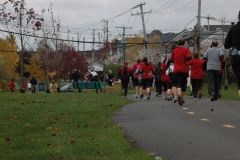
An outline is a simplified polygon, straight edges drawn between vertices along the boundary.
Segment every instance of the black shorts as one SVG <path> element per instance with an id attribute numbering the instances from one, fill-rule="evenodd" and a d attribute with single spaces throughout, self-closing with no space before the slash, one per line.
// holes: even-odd
<path id="1" fill-rule="evenodd" d="M 171 82 L 162 82 L 162 84 L 164 92 L 165 92 L 169 89 L 172 89 L 172 85 Z"/>
<path id="2" fill-rule="evenodd" d="M 148 79 L 142 79 L 142 84 L 144 91 L 146 88 L 150 88 L 151 86 L 152 79 L 150 78 Z"/>
<path id="3" fill-rule="evenodd" d="M 139 82 L 138 78 L 133 78 L 132 80 L 133 86 L 134 84 L 134 87 L 138 86 Z"/>
<path id="4" fill-rule="evenodd" d="M 183 92 L 186 92 L 187 84 L 188 73 L 184 73 L 178 72 L 179 73 L 174 73 L 174 77 L 176 81 L 176 86 L 177 88 L 181 88 L 182 93 Z"/>
<path id="5" fill-rule="evenodd" d="M 169 73 L 169 77 L 171 81 L 172 86 L 176 87 L 176 78 L 175 78 L 173 73 Z"/>

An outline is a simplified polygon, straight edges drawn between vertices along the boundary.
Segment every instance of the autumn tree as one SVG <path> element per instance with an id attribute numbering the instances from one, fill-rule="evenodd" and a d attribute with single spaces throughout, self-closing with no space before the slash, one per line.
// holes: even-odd
<path id="1" fill-rule="evenodd" d="M 8 35 L 6 39 L 0 39 L 0 79 L 7 81 L 8 81 L 12 78 L 16 79 L 18 76 L 18 75 L 15 71 L 15 66 L 19 60 L 19 58 L 17 54 L 17 48 L 14 41 L 15 41 L 15 39 L 13 35 L 10 35 L 9 37 Z"/>
<path id="2" fill-rule="evenodd" d="M 85 74 L 88 70 L 88 63 L 86 60 L 86 58 L 83 53 L 77 52 L 73 46 L 68 46 L 67 49 L 62 52 L 61 66 L 60 71 L 60 78 L 64 80 L 68 80 L 71 79 L 71 75 L 75 68 L 80 74 L 80 78 L 83 79 L 85 75 Z"/>
<path id="3" fill-rule="evenodd" d="M 27 9 L 26 6 L 25 0 L 7 0 L 0 5 L 0 21 L 5 30 L 5 33 L 9 33 L 13 32 L 16 33 L 16 38 L 18 38 L 16 42 L 17 47 L 20 52 L 20 68 L 21 80 L 23 81 L 24 74 L 23 67 L 23 61 L 24 51 L 31 50 L 36 41 L 36 39 L 31 37 L 31 35 L 37 35 L 37 31 L 41 29 L 43 19 L 40 15 L 35 12 L 33 8 Z"/>
<path id="4" fill-rule="evenodd" d="M 143 57 L 144 52 L 142 52 L 143 44 L 142 46 L 143 39 L 144 38 L 136 35 L 135 37 L 130 37 L 125 39 L 127 39 L 126 52 L 126 59 L 127 61 L 131 60 L 135 60 L 138 57 Z"/>

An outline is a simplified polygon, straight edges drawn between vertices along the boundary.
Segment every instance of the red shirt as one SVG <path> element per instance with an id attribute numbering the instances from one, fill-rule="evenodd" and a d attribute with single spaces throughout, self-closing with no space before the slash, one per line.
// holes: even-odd
<path id="1" fill-rule="evenodd" d="M 225 58 L 223 58 L 222 60 L 221 58 L 220 65 L 220 72 L 221 74 L 223 70 L 222 66 L 222 63 L 225 62 Z"/>
<path id="2" fill-rule="evenodd" d="M 10 88 L 13 89 L 14 89 L 15 86 L 14 81 L 10 81 L 9 84 Z"/>
<path id="3" fill-rule="evenodd" d="M 26 88 L 27 84 L 26 81 L 23 81 L 22 87 L 25 88 Z"/>
<path id="4" fill-rule="evenodd" d="M 140 71 L 142 71 L 142 79 L 151 79 L 153 74 L 154 68 L 152 64 L 148 63 L 148 67 L 146 64 L 147 63 L 142 63 L 140 66 Z"/>
<path id="5" fill-rule="evenodd" d="M 187 62 L 187 64 L 191 66 L 191 73 L 190 77 L 193 79 L 202 79 L 202 75 L 203 73 L 202 69 L 203 65 L 203 61 L 201 59 L 197 58 L 193 58 L 193 59 Z"/>
<path id="6" fill-rule="evenodd" d="M 164 62 L 162 65 L 161 63 L 161 71 L 162 69 L 161 76 L 161 81 L 164 82 L 171 82 L 169 77 L 170 76 L 166 74 L 167 66 Z"/>
<path id="7" fill-rule="evenodd" d="M 119 73 L 119 75 L 121 78 L 124 74 L 124 67 L 126 66 L 122 66 L 119 70 L 118 75 Z M 127 69 L 127 73 L 126 73 L 129 78 L 131 75 L 131 69 L 127 66 L 126 65 Z"/>
<path id="8" fill-rule="evenodd" d="M 135 63 L 132 67 L 132 73 L 134 76 L 134 78 L 138 78 L 138 74 L 135 74 L 136 71 L 138 67 L 141 63 Z"/>
<path id="9" fill-rule="evenodd" d="M 177 48 L 173 50 L 171 55 L 170 60 L 174 62 L 174 68 L 173 73 L 179 73 L 177 72 L 184 73 L 188 73 L 189 70 L 186 59 L 189 58 L 190 58 L 190 53 L 189 49 L 182 47 L 177 47 Z"/>

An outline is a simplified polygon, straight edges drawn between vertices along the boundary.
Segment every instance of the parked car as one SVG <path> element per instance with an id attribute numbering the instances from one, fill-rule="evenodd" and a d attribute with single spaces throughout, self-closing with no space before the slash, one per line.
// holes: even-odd
<path id="1" fill-rule="evenodd" d="M 60 88 L 60 92 L 73 92 L 73 88 L 72 83 L 68 83 L 70 84 L 67 84 L 64 86 Z"/>

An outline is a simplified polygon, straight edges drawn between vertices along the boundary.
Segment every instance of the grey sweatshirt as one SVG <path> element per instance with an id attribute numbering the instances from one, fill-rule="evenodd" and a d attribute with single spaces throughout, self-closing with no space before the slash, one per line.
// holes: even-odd
<path id="1" fill-rule="evenodd" d="M 224 55 L 223 54 L 222 49 L 214 47 L 212 48 L 207 49 L 206 53 L 204 55 L 205 58 L 208 59 L 207 66 L 207 70 L 220 70 L 220 56 Z"/>

